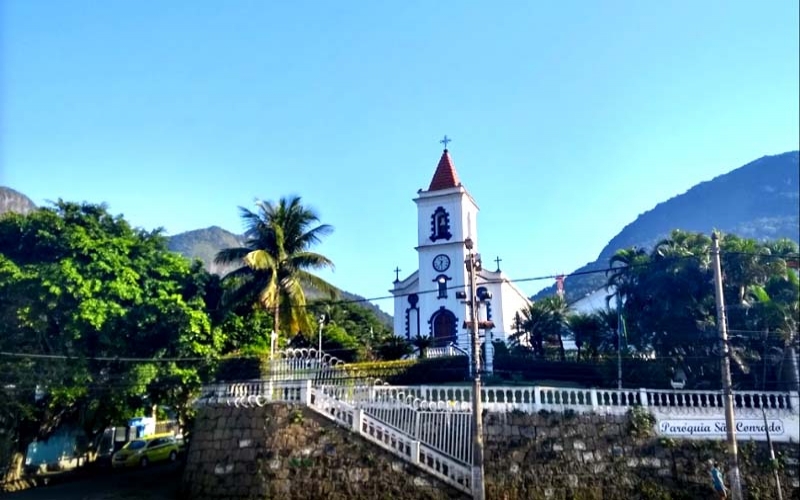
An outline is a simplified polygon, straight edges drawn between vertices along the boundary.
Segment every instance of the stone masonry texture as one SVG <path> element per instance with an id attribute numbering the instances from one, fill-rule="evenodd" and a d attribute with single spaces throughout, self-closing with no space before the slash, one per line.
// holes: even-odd
<path id="1" fill-rule="evenodd" d="M 304 407 L 285 404 L 276 404 L 259 408 L 207 407 L 202 409 L 197 417 L 185 468 L 183 496 L 195 500 L 230 499 L 337 500 L 423 499 L 428 500 L 462 499 L 464 495 L 390 453 Z"/>
<path id="2" fill-rule="evenodd" d="M 275 404 L 261 408 L 205 407 L 198 412 L 185 470 L 183 496 L 192 499 L 370 500 L 393 499 L 458 499 L 470 497 L 440 482 L 388 452 L 302 406 Z M 485 417 L 485 471 L 487 500 L 577 500 L 600 499 L 687 500 L 714 498 L 709 475 L 709 459 L 726 464 L 726 443 L 718 440 L 674 440 L 655 437 L 634 427 L 630 417 L 550 413 L 528 414 L 515 412 L 499 414 L 489 412 Z M 739 441 L 740 464 L 746 500 L 777 498 L 766 443 Z M 774 443 L 784 499 L 800 499 L 798 476 L 799 444 Z"/>

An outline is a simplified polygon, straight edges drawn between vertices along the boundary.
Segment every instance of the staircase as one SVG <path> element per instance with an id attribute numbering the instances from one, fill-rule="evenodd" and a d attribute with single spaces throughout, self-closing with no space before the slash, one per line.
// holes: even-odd
<path id="1" fill-rule="evenodd" d="M 466 493 L 471 492 L 471 469 L 464 457 L 464 449 L 470 449 L 469 413 L 460 410 L 451 412 L 433 412 L 411 406 L 400 400 L 350 400 L 342 395 L 341 388 L 319 386 L 309 388 L 308 407 L 418 467 L 444 482 Z M 445 426 L 437 426 L 437 422 L 448 419 L 452 422 Z M 363 386 L 353 392 L 370 391 L 371 387 Z M 457 426 L 460 431 L 457 435 L 447 435 Z M 454 446 L 459 437 L 463 438 L 461 446 Z M 447 453 L 452 450 L 461 453 Z"/>
<path id="2" fill-rule="evenodd" d="M 471 493 L 471 411 L 468 403 L 429 403 L 400 391 L 391 390 L 391 386 L 381 386 L 362 384 L 317 384 L 309 380 L 271 382 L 267 379 L 243 382 L 219 384 L 205 387 L 201 398 L 195 402 L 196 406 L 225 404 L 237 407 L 263 406 L 272 403 L 299 403 L 381 447 L 447 484 L 465 493 Z"/>

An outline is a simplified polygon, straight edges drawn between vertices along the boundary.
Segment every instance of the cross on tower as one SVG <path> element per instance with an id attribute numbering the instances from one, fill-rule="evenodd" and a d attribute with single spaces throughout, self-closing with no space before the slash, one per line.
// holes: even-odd
<path id="1" fill-rule="evenodd" d="M 397 268 L 393 271 L 396 273 L 396 277 L 395 282 L 399 282 L 399 272 L 402 270 L 398 267 L 395 267 Z"/>
<path id="2" fill-rule="evenodd" d="M 444 149 L 447 150 L 448 146 L 447 146 L 449 142 L 452 142 L 452 139 L 449 138 L 445 135 L 443 139 L 440 141 L 439 142 L 444 145 Z"/>
<path id="3" fill-rule="evenodd" d="M 500 262 L 503 260 L 499 258 L 499 255 L 495 260 L 495 261 L 497 264 L 497 271 L 495 272 L 500 272 Z"/>

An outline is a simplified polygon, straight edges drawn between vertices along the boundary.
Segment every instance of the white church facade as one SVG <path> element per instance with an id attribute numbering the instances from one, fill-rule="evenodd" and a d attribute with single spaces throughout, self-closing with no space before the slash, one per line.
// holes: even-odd
<path id="1" fill-rule="evenodd" d="M 465 245 L 466 238 L 472 239 L 474 253 L 480 253 L 477 223 L 479 209 L 474 199 L 460 182 L 448 150 L 444 149 L 428 189 L 419 191 L 415 201 L 418 213 L 417 245 L 418 269 L 404 279 L 397 276 L 391 291 L 394 297 L 394 334 L 412 340 L 418 335 L 431 337 L 434 346 L 445 346 L 451 343 L 466 351 L 470 350 L 470 332 L 463 323 L 469 320 L 469 306 L 456 296 L 456 291 L 468 292 L 469 278 L 465 263 L 469 253 Z M 495 272 L 484 268 L 476 274 L 476 295 L 483 298 L 488 291 L 492 297 L 482 302 L 477 312 L 479 321 L 491 321 L 495 326 L 488 334 L 493 341 L 507 341 L 514 331 L 516 313 L 530 305 L 530 301 L 499 268 Z"/>

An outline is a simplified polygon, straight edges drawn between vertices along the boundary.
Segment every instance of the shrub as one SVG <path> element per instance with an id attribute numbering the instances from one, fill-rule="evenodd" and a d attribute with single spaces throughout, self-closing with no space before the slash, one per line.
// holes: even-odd
<path id="1" fill-rule="evenodd" d="M 595 363 L 568 361 L 563 362 L 542 360 L 526 356 L 502 355 L 496 355 L 494 362 L 495 372 L 511 379 L 523 379 L 528 381 L 545 380 L 552 380 L 578 382 L 586 386 L 602 386 L 603 378 Z"/>
<path id="2" fill-rule="evenodd" d="M 231 381 L 257 379 L 261 378 L 263 361 L 259 356 L 251 355 L 244 356 L 238 353 L 234 353 L 223 358 L 219 361 L 215 379 L 220 382 L 223 381 Z"/>
<path id="3" fill-rule="evenodd" d="M 628 412 L 629 422 L 628 429 L 630 434 L 635 437 L 646 437 L 651 436 L 654 432 L 654 427 L 656 420 L 654 416 L 646 409 L 639 406 L 633 406 Z"/>

